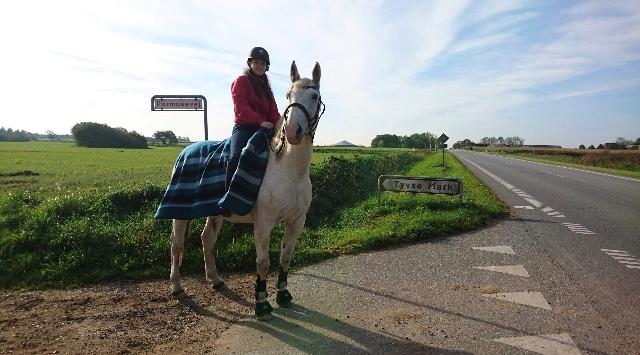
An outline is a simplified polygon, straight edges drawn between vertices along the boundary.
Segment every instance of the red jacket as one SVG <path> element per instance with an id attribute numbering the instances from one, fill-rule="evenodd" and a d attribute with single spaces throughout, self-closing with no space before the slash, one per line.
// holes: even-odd
<path id="1" fill-rule="evenodd" d="M 249 78 L 248 75 L 241 75 L 232 83 L 231 90 L 234 107 L 235 119 L 235 124 L 252 125 L 258 126 L 262 121 L 268 121 L 276 124 L 280 117 L 276 102 L 265 95 L 259 97 L 256 95 Z"/>

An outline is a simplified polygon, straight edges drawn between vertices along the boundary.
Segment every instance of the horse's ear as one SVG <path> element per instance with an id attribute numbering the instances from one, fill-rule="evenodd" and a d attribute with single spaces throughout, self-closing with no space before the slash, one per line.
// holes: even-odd
<path id="1" fill-rule="evenodd" d="M 300 76 L 296 65 L 294 60 L 291 65 L 291 81 L 294 82 L 298 81 L 300 78 Z"/>
<path id="2" fill-rule="evenodd" d="M 320 66 L 318 62 L 316 62 L 312 74 L 312 79 L 315 84 L 319 86 L 320 82 L 321 74 L 321 70 Z"/>

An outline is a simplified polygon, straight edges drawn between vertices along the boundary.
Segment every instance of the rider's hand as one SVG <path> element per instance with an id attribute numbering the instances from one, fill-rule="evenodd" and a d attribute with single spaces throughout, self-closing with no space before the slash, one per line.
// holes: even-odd
<path id="1" fill-rule="evenodd" d="M 272 129 L 274 125 L 273 124 L 273 123 L 266 121 L 264 121 L 260 123 L 260 126 L 267 129 Z"/>

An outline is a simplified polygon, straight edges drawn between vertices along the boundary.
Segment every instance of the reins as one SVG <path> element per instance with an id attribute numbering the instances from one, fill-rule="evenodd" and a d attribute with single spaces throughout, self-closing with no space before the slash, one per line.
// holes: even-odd
<path id="1" fill-rule="evenodd" d="M 286 135 L 285 128 L 289 119 L 288 112 L 294 107 L 301 109 L 305 116 L 308 124 L 308 129 L 302 135 L 310 135 L 313 141 L 316 129 L 320 118 L 323 114 L 325 112 L 326 106 L 322 101 L 321 96 L 318 96 L 318 104 L 316 110 L 315 115 L 312 119 L 305 106 L 297 102 L 291 103 L 287 106 L 283 114 L 284 120 L 279 135 L 274 136 L 273 140 L 269 141 L 267 137 L 269 148 L 277 158 L 286 144 Z M 280 140 L 280 143 L 275 151 L 271 143 L 277 138 Z M 314 89 L 318 90 L 318 87 L 314 85 L 303 86 L 304 89 Z M 288 93 L 287 96 L 290 101 L 290 96 Z M 322 106 L 322 112 L 319 111 Z"/>

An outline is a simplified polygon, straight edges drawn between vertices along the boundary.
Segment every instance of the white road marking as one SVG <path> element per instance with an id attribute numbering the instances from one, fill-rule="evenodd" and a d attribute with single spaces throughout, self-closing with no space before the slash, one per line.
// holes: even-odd
<path id="1" fill-rule="evenodd" d="M 516 160 L 542 165 L 558 168 L 562 168 L 565 169 L 578 171 L 583 172 L 599 175 L 617 178 L 620 179 L 628 180 L 633 181 L 640 182 L 640 179 L 631 178 L 619 176 L 603 173 L 586 170 L 558 165 L 544 163 L 533 161 L 521 159 L 519 159 L 511 157 L 501 156 L 502 157 L 508 159 Z"/>
<path id="2" fill-rule="evenodd" d="M 577 355 L 582 354 L 568 333 L 563 333 L 561 334 L 556 334 L 533 336 L 528 336 L 508 338 L 494 339 L 494 341 L 538 353 L 548 355 L 554 354 Z"/>
<path id="3" fill-rule="evenodd" d="M 512 292 L 506 293 L 484 294 L 482 296 L 496 299 L 520 304 L 524 305 L 548 310 L 552 310 L 551 306 L 544 297 L 541 292 L 534 292 L 527 291 L 523 292 Z"/>
<path id="4" fill-rule="evenodd" d="M 499 177 L 483 168 L 477 164 L 461 156 L 457 156 L 461 159 L 471 164 L 502 185 L 508 189 L 514 192 L 518 195 L 522 197 L 528 202 L 537 208 L 541 208 L 543 205 L 542 203 L 518 188 L 517 188 Z M 565 218 L 567 217 L 559 212 L 557 212 L 549 215 L 559 218 Z M 553 208 L 549 207 L 545 207 L 542 212 L 548 212 L 553 211 Z M 520 208 L 522 207 L 517 207 L 513 206 L 516 208 Z"/>
<path id="5" fill-rule="evenodd" d="M 527 201 L 538 208 L 542 207 L 543 204 L 540 202 L 534 199 L 530 198 L 523 198 Z"/>
<path id="6" fill-rule="evenodd" d="M 640 265 L 640 260 L 636 261 L 629 261 L 623 260 L 619 260 L 620 263 L 630 265 Z"/>
<path id="7" fill-rule="evenodd" d="M 577 234 L 590 235 L 595 235 L 596 233 L 591 231 L 588 229 L 579 224 L 571 223 L 562 223 L 562 224 L 573 232 Z"/>
<path id="8" fill-rule="evenodd" d="M 560 215 L 560 212 L 554 211 L 555 212 L 552 212 L 546 213 L 551 216 Z"/>
<path id="9" fill-rule="evenodd" d="M 626 251 L 609 249 L 600 249 L 610 256 L 619 263 L 624 265 L 626 267 L 632 269 L 640 269 L 640 258 L 638 258 Z"/>
<path id="10" fill-rule="evenodd" d="M 510 190 L 514 190 L 515 187 L 504 180 L 495 175 L 471 161 L 465 158 L 461 157 L 464 160 L 468 162 L 473 165 L 486 174 L 491 177 L 499 183 L 506 187 L 506 188 Z"/>
<path id="11" fill-rule="evenodd" d="M 473 267 L 474 269 L 478 269 L 491 271 L 505 273 L 517 276 L 526 277 L 530 277 L 523 265 L 511 265 L 507 266 L 495 266 L 477 267 Z"/>
<path id="12" fill-rule="evenodd" d="M 474 247 L 471 249 L 486 251 L 515 255 L 515 253 L 511 246 L 495 246 L 493 247 Z"/>
<path id="13" fill-rule="evenodd" d="M 534 207 L 530 206 L 526 205 L 528 206 L 513 206 L 514 208 L 519 209 L 534 209 Z"/>
<path id="14" fill-rule="evenodd" d="M 621 260 L 636 261 L 640 261 L 640 259 L 633 257 L 623 257 L 613 256 L 612 258 L 617 260 Z"/>

